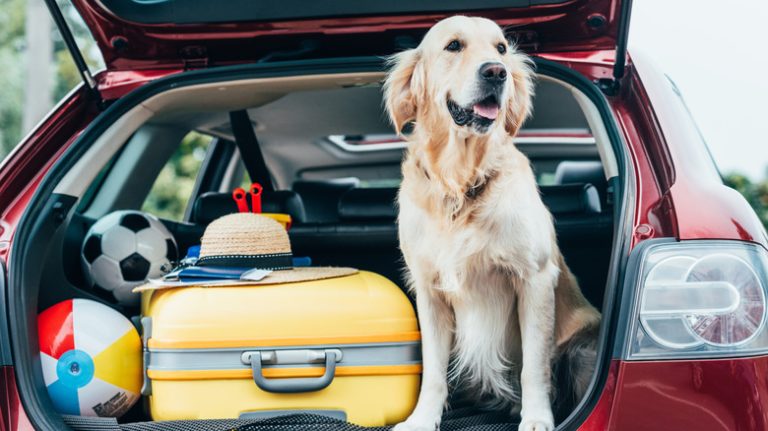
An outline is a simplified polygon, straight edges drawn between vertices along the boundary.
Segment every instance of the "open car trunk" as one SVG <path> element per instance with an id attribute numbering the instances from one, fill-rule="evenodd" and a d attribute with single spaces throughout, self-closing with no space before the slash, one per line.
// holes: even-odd
<path id="1" fill-rule="evenodd" d="M 222 143 L 235 141 L 226 113 L 246 110 L 258 135 L 263 138 L 263 151 L 277 188 L 292 189 L 307 202 L 313 194 L 302 195 L 299 185 L 335 177 L 327 168 L 352 167 L 363 173 L 388 165 L 397 166 L 402 148 L 356 156 L 329 137 L 356 127 L 350 119 L 339 132 L 319 128 L 321 143 L 311 142 L 310 150 L 339 163 L 310 167 L 289 163 L 290 141 L 281 142 L 280 126 L 272 130 L 276 115 L 292 103 L 310 110 L 315 107 L 294 95 L 323 95 L 323 91 L 351 94 L 367 104 L 352 107 L 352 111 L 371 112 L 370 123 L 348 134 L 383 133 L 379 103 L 369 95 L 377 93 L 384 67 L 379 59 L 359 58 L 354 59 L 256 64 L 197 71 L 161 79 L 144 86 L 112 104 L 75 142 L 44 180 L 19 227 L 13 247 L 9 302 L 14 355 L 21 396 L 32 421 L 43 429 L 63 429 L 65 423 L 76 429 L 246 429 L 250 430 L 327 429 L 359 429 L 353 425 L 319 416 L 302 415 L 261 420 L 183 421 L 172 423 L 151 422 L 140 403 L 119 422 L 106 418 L 63 417 L 55 411 L 47 393 L 40 368 L 36 316 L 43 309 L 63 299 L 75 297 L 94 299 L 133 317 L 137 310 L 120 306 L 83 286 L 77 254 L 85 231 L 99 217 L 114 209 L 141 207 L 126 183 L 107 192 L 115 199 L 107 200 L 98 193 L 109 181 L 111 168 L 133 150 L 131 146 L 142 126 L 183 125 L 216 137 Z M 553 114 L 551 118 L 569 118 L 581 141 L 538 149 L 535 144 L 536 127 L 551 127 L 543 114 L 529 123 L 529 140 L 518 143 L 540 169 L 554 174 L 542 184 L 545 201 L 554 213 L 559 240 L 565 256 L 591 302 L 604 313 L 600 337 L 597 368 L 588 393 L 583 400 L 573 400 L 559 417 L 562 428 L 577 426 L 586 418 L 602 390 L 610 356 L 608 336 L 615 305 L 613 295 L 625 253 L 624 232 L 628 215 L 626 154 L 605 99 L 595 86 L 571 70 L 551 62 L 536 59 L 540 79 L 542 112 L 559 97 L 570 97 L 570 105 L 579 115 Z M 361 219 L 356 212 L 367 208 L 358 204 L 346 214 L 337 203 L 340 213 L 335 220 L 312 218 L 307 210 L 290 230 L 295 254 L 312 256 L 314 263 L 322 265 L 349 265 L 381 273 L 402 287 L 394 218 L 386 211 Z M 516 417 L 500 412 L 482 412 L 456 398 L 440 429 L 516 429 Z M 183 222 L 164 220 L 182 248 L 194 244 L 211 217 L 191 210 Z M 547 187 L 552 187 L 553 196 L 570 183 L 589 183 L 597 189 L 598 203 L 574 206 L 548 196 Z M 600 173 L 596 179 L 557 180 L 558 154 L 568 154 L 568 161 L 598 163 Z"/>

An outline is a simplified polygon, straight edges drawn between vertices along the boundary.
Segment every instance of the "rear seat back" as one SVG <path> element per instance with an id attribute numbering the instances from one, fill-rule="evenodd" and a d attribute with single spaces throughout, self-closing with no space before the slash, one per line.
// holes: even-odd
<path id="1" fill-rule="evenodd" d="M 394 188 L 357 188 L 349 190 L 340 197 L 338 204 L 338 215 L 340 220 L 346 221 L 396 220 L 397 216 L 396 198 L 397 198 L 398 189 Z"/>
<path id="2" fill-rule="evenodd" d="M 196 224 L 205 225 L 218 218 L 225 215 L 238 212 L 238 208 L 231 193 L 207 192 L 198 197 L 194 205 L 190 221 Z M 301 223 L 305 221 L 306 217 L 302 201 L 298 194 L 292 191 L 282 190 L 284 191 L 263 192 L 262 197 L 262 211 L 266 213 L 285 213 L 290 215 L 294 223 Z M 248 200 L 250 206 L 250 196 L 246 195 Z"/>
<path id="3" fill-rule="evenodd" d="M 554 183 L 558 185 L 573 184 L 583 184 L 585 183 L 593 185 L 596 189 L 601 202 L 607 203 L 607 190 L 608 184 L 603 166 L 600 161 L 561 161 L 558 165 L 555 171 L 554 178 Z"/>
<path id="4" fill-rule="evenodd" d="M 596 187 L 591 184 L 567 184 L 561 185 L 540 186 L 540 191 L 545 204 L 553 215 L 565 215 L 598 214 L 601 212 L 601 205 L 599 195 Z"/>
<path id="5" fill-rule="evenodd" d="M 326 265 L 351 265 L 377 272 L 405 286 L 402 270 L 404 266 L 398 247 L 397 228 L 397 208 L 396 204 L 397 188 L 352 188 L 342 195 L 338 202 L 338 222 L 330 223 L 295 225 L 291 232 L 291 239 L 294 249 L 311 256 L 316 263 Z M 553 215 L 560 247 L 567 261 L 579 280 L 586 296 L 594 305 L 601 306 L 604 291 L 612 243 L 613 223 L 610 212 L 603 213 L 598 189 L 591 184 L 576 183 L 540 187 L 543 201 Z"/>
<path id="6" fill-rule="evenodd" d="M 290 214 L 295 219 L 289 235 L 294 255 L 311 257 L 314 265 L 350 266 L 379 273 L 402 286 L 406 285 L 402 270 L 404 266 L 398 244 L 396 188 L 347 188 L 345 192 L 323 194 L 328 200 L 322 202 L 324 209 L 310 208 L 298 194 L 291 191 L 281 191 L 263 195 L 263 212 L 281 212 Z M 567 261 L 578 278 L 587 298 L 598 307 L 602 302 L 612 243 L 613 225 L 611 212 L 603 212 L 597 190 L 592 184 L 540 186 L 543 201 L 553 214 L 560 247 Z M 229 193 L 207 193 L 199 197 L 194 207 L 192 221 L 204 225 L 225 214 L 237 212 L 237 206 Z M 309 218 L 308 214 L 327 213 L 322 217 Z M 334 208 L 332 217 L 327 214 L 330 205 Z M 317 203 L 321 198 L 315 195 L 311 202 Z M 338 193 L 336 198 L 330 197 Z"/>
<path id="7" fill-rule="evenodd" d="M 394 220 L 398 217 L 396 201 L 398 189 L 394 188 L 355 188 L 349 190 L 340 197 L 338 204 L 338 217 L 340 221 Z M 563 185 L 540 186 L 540 189 L 544 203 L 554 215 L 578 215 L 597 214 L 601 213 L 601 204 L 597 190 L 592 184 L 565 184 Z"/>
<path id="8" fill-rule="evenodd" d="M 338 189 L 326 194 L 328 200 L 322 202 L 322 209 L 305 206 L 304 200 L 297 192 L 284 190 L 266 193 L 262 195 L 262 212 L 286 213 L 291 215 L 295 224 L 319 224 L 330 225 L 336 223 L 371 221 L 394 221 L 397 217 L 396 201 L 398 188 L 348 188 L 335 199 L 331 195 L 338 193 Z M 540 187 L 543 201 L 554 215 L 563 215 L 598 214 L 602 211 L 597 189 L 592 184 L 564 184 Z M 193 223 L 206 225 L 218 217 L 239 211 L 231 193 L 206 192 L 195 201 L 191 217 Z M 324 207 L 335 206 L 332 215 L 311 218 L 308 214 L 328 213 L 332 212 Z M 314 203 L 319 197 L 315 195 Z"/>
<path id="9" fill-rule="evenodd" d="M 321 181 L 299 180 L 295 181 L 292 186 L 292 190 L 300 196 L 305 205 L 306 217 L 306 222 L 315 223 L 331 223 L 339 221 L 338 206 L 339 199 L 343 194 L 359 185 L 359 180 L 356 178 L 341 178 L 336 180 Z"/>

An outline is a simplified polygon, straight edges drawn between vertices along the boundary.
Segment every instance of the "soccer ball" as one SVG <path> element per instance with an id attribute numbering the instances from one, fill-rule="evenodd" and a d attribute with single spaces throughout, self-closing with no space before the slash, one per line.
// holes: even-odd
<path id="1" fill-rule="evenodd" d="M 172 262 L 177 260 L 177 246 L 172 235 L 159 219 L 151 215 L 137 211 L 125 210 L 113 212 L 99 219 L 86 234 L 81 253 L 81 259 L 88 284 L 95 289 L 101 289 L 112 295 L 121 305 L 138 305 L 140 295 L 130 292 L 133 288 L 143 283 L 146 279 L 159 277 L 171 270 Z"/>

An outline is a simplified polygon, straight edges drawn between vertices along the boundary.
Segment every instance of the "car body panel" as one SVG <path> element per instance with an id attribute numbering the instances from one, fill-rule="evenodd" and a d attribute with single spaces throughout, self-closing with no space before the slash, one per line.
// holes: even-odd
<path id="1" fill-rule="evenodd" d="M 636 187 L 634 198 L 635 218 L 633 225 L 633 233 L 638 226 L 650 227 L 650 233 L 637 233 L 632 237 L 632 248 L 645 239 L 677 236 L 677 224 L 662 187 L 657 180 L 657 170 L 654 165 L 662 164 L 672 170 L 671 159 L 662 156 L 654 149 L 665 143 L 659 137 L 659 129 L 653 118 L 649 100 L 642 94 L 639 80 L 631 61 L 626 75 L 623 79 L 623 88 L 618 96 L 607 98 L 628 148 Z M 542 57 L 561 63 L 593 80 L 611 77 L 613 51 L 594 51 L 557 54 L 547 54 Z"/>
<path id="2" fill-rule="evenodd" d="M 90 96 L 88 91 L 81 85 L 72 91 L 17 147 L 0 165 L 0 262 L 8 262 L 9 254 L 14 231 L 27 205 L 44 175 L 79 134 L 97 114 L 96 103 Z"/>
<path id="3" fill-rule="evenodd" d="M 9 366 L 2 366 L 0 369 L 0 431 L 31 431 L 35 429 L 30 422 L 25 412 L 18 393 L 15 381 L 15 375 L 13 367 Z"/>
<path id="4" fill-rule="evenodd" d="M 109 70 L 130 70 L 221 65 L 256 61 L 277 50 L 299 49 L 302 40 L 311 39 L 317 43 L 321 52 L 324 45 L 332 47 L 335 56 L 364 55 L 382 55 L 397 47 L 392 45 L 398 37 L 410 37 L 415 41 L 438 20 L 463 11 L 455 8 L 446 12 L 415 13 L 411 12 L 356 16 L 343 16 L 303 19 L 298 18 L 267 21 L 241 21 L 210 23 L 160 23 L 144 24 L 120 18 L 106 8 L 102 2 L 87 0 L 72 0 L 75 6 L 91 30 Z M 622 0 L 567 0 L 560 4 L 542 4 L 526 7 L 513 7 L 466 11 L 473 15 L 489 17 L 509 29 L 528 52 L 538 53 L 561 51 L 610 49 L 616 46 Z M 340 34 L 344 39 L 334 38 Z"/>
<path id="5" fill-rule="evenodd" d="M 69 99 L 56 108 L 31 136 L 20 145 L 16 155 L 0 169 L 0 180 L 7 178 L 14 181 L 14 176 L 5 173 L 7 168 L 12 172 L 18 172 L 22 170 L 31 174 L 28 187 L 18 189 L 20 193 L 17 198 L 11 201 L 2 214 L 2 218 L 8 227 L 2 235 L 0 240 L 6 239 L 9 243 L 20 218 L 40 181 L 57 159 L 98 114 L 95 105 L 96 101 L 91 99 L 86 88 L 82 85 L 77 91 L 73 92 Z M 141 71 L 105 71 L 96 76 L 102 95 L 109 95 L 108 99 L 117 99 L 144 85 L 157 79 L 179 73 L 180 69 L 153 69 Z M 583 73 L 589 78 L 610 76 L 613 50 L 605 50 L 598 53 L 567 53 L 547 55 L 542 57 L 565 64 Z M 598 430 L 606 423 L 613 401 L 610 391 L 604 389 L 596 406 L 590 413 L 581 429 Z M 617 362 L 610 367 L 608 382 L 615 381 Z M 39 164 L 38 154 L 45 154 L 46 163 Z M 5 190 L 0 189 L 0 203 L 5 195 Z M 32 150 L 37 147 L 46 147 L 45 152 Z M 21 424 L 28 424 L 26 418 L 16 421 Z M 8 258 L 1 251 L 0 258 Z M 609 382 L 605 388 L 613 386 Z M 26 429 L 22 425 L 19 430 Z"/>
<path id="6" fill-rule="evenodd" d="M 676 96 L 663 75 L 657 72 L 644 56 L 632 58 L 619 95 L 607 98 L 629 152 L 636 189 L 632 204 L 634 212 L 632 247 L 649 238 L 668 237 L 684 239 L 734 239 L 758 242 L 766 246 L 766 239 L 755 214 L 742 198 L 722 184 L 705 156 L 700 137 L 692 131 L 687 114 L 667 101 Z M 735 359 L 637 362 L 612 361 L 598 398 L 579 430 L 683 429 L 765 429 L 768 386 L 765 380 L 767 357 Z M 0 167 L 0 259 L 7 260 L 13 233 L 19 220 L 41 179 L 68 146 L 98 114 L 97 103 L 84 87 L 80 87 L 55 109 Z M 108 70 L 96 76 L 100 91 L 106 100 L 117 99 L 151 81 L 184 71 L 179 66 L 160 62 L 145 70 Z M 576 70 L 592 80 L 611 77 L 615 52 L 609 48 L 604 50 L 549 52 L 540 56 Z M 3 367 L 0 379 L 4 430 L 32 429 L 21 408 L 11 367 Z M 639 230 L 646 225 L 650 230 Z"/>
<path id="7" fill-rule="evenodd" d="M 126 94 L 147 83 L 160 78 L 183 72 L 183 69 L 147 69 L 149 70 L 126 71 L 112 71 L 100 73 L 96 77 L 99 91 L 103 100 L 108 101 L 120 98 Z"/>
<path id="8" fill-rule="evenodd" d="M 768 428 L 768 356 L 751 358 L 738 358 L 707 360 L 626 362 L 620 363 L 616 386 L 615 403 L 608 428 L 622 431 L 671 430 L 721 431 L 730 430 L 764 430 Z"/>
<path id="9" fill-rule="evenodd" d="M 604 431 L 609 429 L 610 416 L 614 403 L 616 384 L 616 379 L 621 361 L 616 360 L 612 360 L 609 366 L 606 379 L 603 385 L 597 401 L 587 417 L 577 428 L 581 431 Z"/>
<path id="10" fill-rule="evenodd" d="M 649 110 L 650 119 L 659 130 L 655 135 L 660 141 L 657 146 L 650 146 L 649 159 L 655 161 L 655 172 L 665 199 L 669 199 L 667 212 L 674 210 L 678 239 L 732 239 L 757 242 L 768 248 L 768 238 L 760 221 L 745 199 L 736 191 L 724 185 L 701 136 L 681 97 L 670 80 L 654 66 L 651 59 L 640 51 L 634 58 L 634 64 L 639 80 L 636 86 L 645 90 L 636 94 L 635 99 Z"/>

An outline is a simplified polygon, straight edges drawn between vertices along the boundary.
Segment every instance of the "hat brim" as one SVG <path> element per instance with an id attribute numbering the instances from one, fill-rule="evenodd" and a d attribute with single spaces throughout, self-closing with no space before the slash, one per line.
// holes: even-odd
<path id="1" fill-rule="evenodd" d="M 150 282 L 135 288 L 131 291 L 138 292 L 191 286 L 206 287 L 220 287 L 254 285 L 268 285 L 294 283 L 328 279 L 352 275 L 358 273 L 358 269 L 346 267 L 294 267 L 293 269 L 287 270 L 278 270 L 270 273 L 262 279 L 257 281 L 251 280 L 229 280 L 162 282 Z"/>

